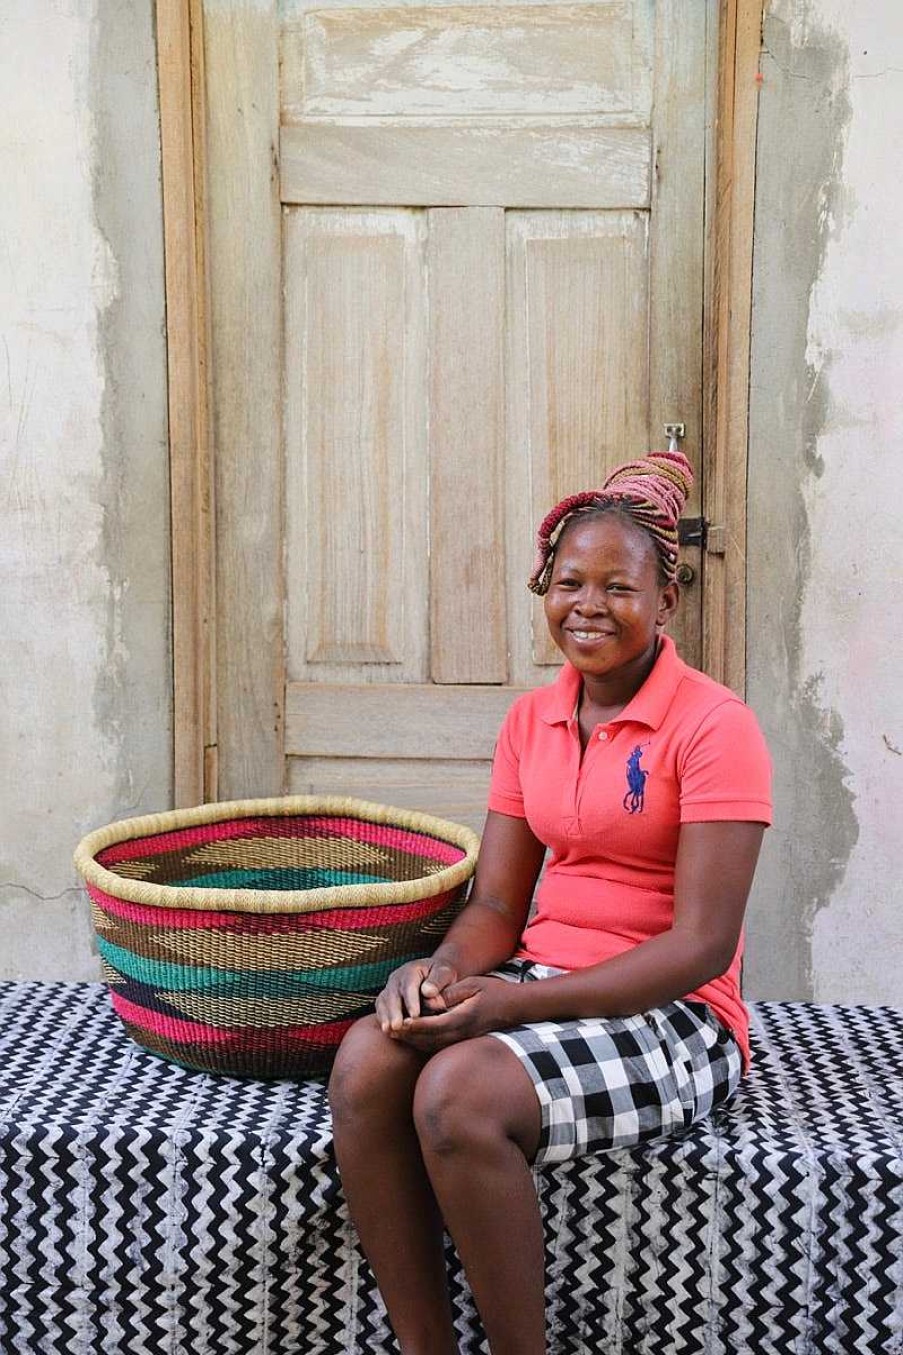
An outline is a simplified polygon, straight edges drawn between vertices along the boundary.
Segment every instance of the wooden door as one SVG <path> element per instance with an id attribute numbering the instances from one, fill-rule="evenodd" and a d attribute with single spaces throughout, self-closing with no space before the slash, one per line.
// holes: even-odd
<path id="1" fill-rule="evenodd" d="M 666 421 L 685 424 L 687 454 L 700 466 L 707 73 L 713 66 L 715 5 L 643 0 L 402 5 L 321 0 L 205 0 L 213 420 L 216 461 L 219 796 L 315 791 L 358 794 L 480 823 L 495 732 L 514 693 L 554 677 L 556 653 L 546 637 L 541 606 L 526 590 L 536 524 L 550 505 L 571 491 L 600 484 L 613 463 L 663 442 Z M 701 589 L 686 587 L 677 642 L 691 662 L 701 658 Z"/>

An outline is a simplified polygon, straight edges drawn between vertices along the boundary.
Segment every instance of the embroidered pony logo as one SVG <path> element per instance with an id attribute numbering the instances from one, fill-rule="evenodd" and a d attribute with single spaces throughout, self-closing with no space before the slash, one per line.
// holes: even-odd
<path id="1" fill-rule="evenodd" d="M 639 745 L 633 749 L 626 763 L 628 788 L 623 801 L 623 808 L 631 813 L 643 812 L 645 787 L 649 772 L 640 766 L 643 749 Z"/>

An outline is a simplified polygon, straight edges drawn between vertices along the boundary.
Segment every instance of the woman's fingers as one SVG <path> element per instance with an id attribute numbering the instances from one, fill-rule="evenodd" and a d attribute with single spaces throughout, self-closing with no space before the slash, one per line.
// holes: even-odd
<path id="1" fill-rule="evenodd" d="M 457 973 L 453 967 L 445 962 L 441 961 L 437 963 L 431 963 L 420 987 L 423 996 L 432 999 L 440 998 L 448 987 L 457 981 Z"/>
<path id="2" fill-rule="evenodd" d="M 484 995 L 491 993 L 494 985 L 504 981 L 477 975 L 458 980 L 445 989 L 443 995 L 447 1008 L 451 1009 L 477 994 Z"/>
<path id="3" fill-rule="evenodd" d="M 429 958 L 408 963 L 393 972 L 376 1000 L 375 1009 L 383 1033 L 397 1035 L 405 1026 L 408 1019 L 428 1016 L 433 1020 L 433 1013 L 444 1012 L 449 1005 L 443 995 L 457 980 L 457 974 L 453 967 L 444 962 L 433 963 Z"/>
<path id="4" fill-rule="evenodd" d="M 410 962 L 396 970 L 390 975 L 384 988 L 377 998 L 375 1005 L 376 1014 L 384 1033 L 401 1028 L 403 1020 L 408 1013 L 420 1011 L 419 997 L 420 986 L 429 965 L 428 960 Z"/>
<path id="5" fill-rule="evenodd" d="M 424 1052 L 432 1052 L 482 1032 L 475 1029 L 474 1014 L 467 1010 L 469 1003 L 466 999 L 451 1010 L 432 1016 L 405 1019 L 398 1038 Z"/>
<path id="6" fill-rule="evenodd" d="M 375 1011 L 381 1027 L 384 1033 L 388 1031 L 393 1019 L 401 1010 L 401 1002 L 395 986 L 392 981 L 394 976 L 390 976 L 385 987 L 376 998 Z"/>
<path id="7" fill-rule="evenodd" d="M 407 1016 L 415 1017 L 419 1015 L 421 1010 L 421 990 L 425 975 L 428 970 L 428 962 L 416 962 L 406 966 L 399 972 L 403 975 L 402 994 L 404 1009 L 402 1017 Z M 402 1019 L 396 1023 L 392 1022 L 392 1029 L 401 1029 Z"/>

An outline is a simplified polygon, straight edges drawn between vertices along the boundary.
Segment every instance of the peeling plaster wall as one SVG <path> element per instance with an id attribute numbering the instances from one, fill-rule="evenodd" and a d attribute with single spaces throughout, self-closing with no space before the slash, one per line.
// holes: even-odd
<path id="1" fill-rule="evenodd" d="M 145 0 L 74 0 L 64 5 L 6 0 L 0 9 L 4 117 L 0 126 L 0 565 L 2 576 L 0 675 L 0 978 L 99 978 L 85 899 L 70 862 L 74 845 L 86 829 L 125 815 L 168 806 L 171 801 L 168 506 L 162 231 L 153 6 Z"/>
<path id="2" fill-rule="evenodd" d="M 903 137 L 903 9 L 888 0 L 773 0 L 766 13 L 758 135 L 750 424 L 748 697 L 761 716 L 776 763 L 776 826 L 769 834 L 751 910 L 745 989 L 750 996 L 903 1005 L 903 875 L 900 864 L 903 793 L 903 690 L 896 604 L 903 564 L 900 506 L 903 501 L 903 406 L 899 392 L 903 365 L 903 269 L 900 259 L 903 188 L 896 170 Z"/>

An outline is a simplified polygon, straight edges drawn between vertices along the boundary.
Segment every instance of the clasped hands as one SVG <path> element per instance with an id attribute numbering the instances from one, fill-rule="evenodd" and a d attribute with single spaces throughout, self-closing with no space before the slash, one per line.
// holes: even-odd
<path id="1" fill-rule="evenodd" d="M 376 1001 L 376 1015 L 384 1034 L 426 1052 L 432 1052 L 458 1042 L 517 1024 L 512 1011 L 512 998 L 517 986 L 495 977 L 480 975 L 459 979 L 454 968 L 446 963 L 425 959 L 409 962 L 392 973 Z"/>

